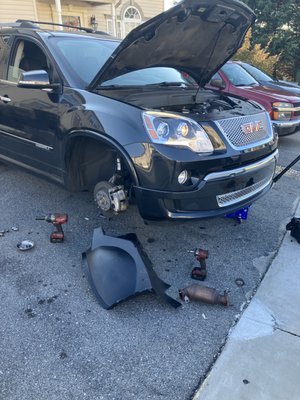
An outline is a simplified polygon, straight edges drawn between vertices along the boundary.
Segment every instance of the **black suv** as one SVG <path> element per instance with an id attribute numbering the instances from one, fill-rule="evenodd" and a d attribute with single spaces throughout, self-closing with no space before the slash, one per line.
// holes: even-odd
<path id="1" fill-rule="evenodd" d="M 253 11 L 237 0 L 186 0 L 135 29 L 122 42 L 106 34 L 83 31 L 74 32 L 45 29 L 45 24 L 20 21 L 0 30 L 0 160 L 14 163 L 53 180 L 74 191 L 93 190 L 96 203 L 104 213 L 118 213 L 127 210 L 129 197 L 134 199 L 143 218 L 148 219 L 200 218 L 226 214 L 250 204 L 271 188 L 277 155 L 277 138 L 274 134 L 268 114 L 258 105 L 243 98 L 223 95 L 203 88 L 213 75 L 239 48 L 247 30 L 254 20 Z"/>

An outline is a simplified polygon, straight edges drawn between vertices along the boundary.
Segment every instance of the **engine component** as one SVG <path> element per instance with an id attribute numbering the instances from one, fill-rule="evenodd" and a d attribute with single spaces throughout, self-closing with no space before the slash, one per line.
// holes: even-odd
<path id="1" fill-rule="evenodd" d="M 219 294 L 216 289 L 198 285 L 194 284 L 178 291 L 181 299 L 187 303 L 191 300 L 197 300 L 201 301 L 205 303 L 222 305 L 229 306 L 229 302 L 228 295 L 226 291 L 224 291 L 224 294 Z"/>
<path id="2" fill-rule="evenodd" d="M 94 190 L 94 197 L 95 201 L 103 214 L 106 215 L 111 212 L 115 214 L 126 211 L 128 207 L 128 202 L 126 194 L 123 185 L 114 185 L 111 183 L 106 181 L 102 181 L 97 183 Z"/>

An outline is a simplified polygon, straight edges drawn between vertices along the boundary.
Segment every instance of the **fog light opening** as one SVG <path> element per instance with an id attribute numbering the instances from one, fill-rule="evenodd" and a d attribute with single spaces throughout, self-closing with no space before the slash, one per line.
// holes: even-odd
<path id="1" fill-rule="evenodd" d="M 190 176 L 189 172 L 187 170 L 183 170 L 178 176 L 178 180 L 179 184 L 184 184 L 189 180 Z"/>

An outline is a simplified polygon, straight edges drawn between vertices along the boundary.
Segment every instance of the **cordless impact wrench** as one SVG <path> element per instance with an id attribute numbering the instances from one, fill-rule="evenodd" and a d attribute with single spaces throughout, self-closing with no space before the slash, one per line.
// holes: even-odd
<path id="1" fill-rule="evenodd" d="M 36 220 L 44 220 L 49 223 L 52 223 L 56 229 L 51 233 L 50 238 L 50 242 L 52 243 L 56 243 L 63 242 L 64 238 L 64 233 L 62 228 L 62 224 L 66 223 L 68 220 L 68 215 L 66 214 L 48 214 L 44 216 L 38 216 L 37 215 Z"/>

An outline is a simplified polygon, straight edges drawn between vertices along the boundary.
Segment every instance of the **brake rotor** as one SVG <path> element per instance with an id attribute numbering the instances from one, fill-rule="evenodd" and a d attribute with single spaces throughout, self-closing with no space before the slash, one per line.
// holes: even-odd
<path id="1" fill-rule="evenodd" d="M 97 204 L 97 205 L 103 213 L 107 213 L 113 209 L 113 205 L 111 199 L 110 193 L 109 192 L 113 187 L 113 185 L 108 182 L 104 181 L 97 183 L 94 189 L 94 198 Z"/>

